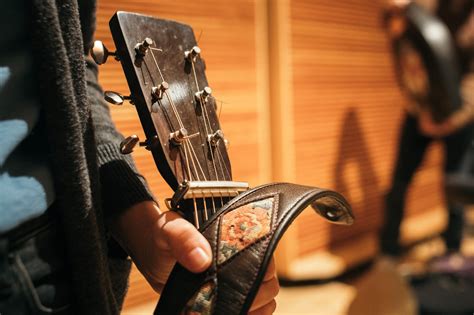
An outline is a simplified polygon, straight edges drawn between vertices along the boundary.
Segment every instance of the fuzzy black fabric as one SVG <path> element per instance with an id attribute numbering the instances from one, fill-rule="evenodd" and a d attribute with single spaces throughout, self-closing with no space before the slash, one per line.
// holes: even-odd
<path id="1" fill-rule="evenodd" d="M 122 138 L 115 130 L 107 108 L 102 99 L 101 89 L 97 83 L 97 68 L 85 60 L 84 53 L 92 38 L 95 4 L 93 0 L 86 0 L 88 7 L 82 7 L 81 16 L 89 16 L 82 23 L 89 26 L 81 26 L 78 2 L 74 0 L 32 0 L 31 36 L 39 85 L 39 94 L 45 116 L 57 197 L 56 202 L 67 245 L 67 251 L 73 284 L 74 310 L 80 314 L 118 314 L 126 292 L 130 261 L 121 257 L 110 257 L 105 221 L 109 217 L 117 214 L 138 202 L 153 199 L 141 177 L 137 175 L 132 161 L 119 153 L 118 144 Z M 80 31 L 83 27 L 87 34 Z M 88 42 L 84 46 L 83 39 Z"/>

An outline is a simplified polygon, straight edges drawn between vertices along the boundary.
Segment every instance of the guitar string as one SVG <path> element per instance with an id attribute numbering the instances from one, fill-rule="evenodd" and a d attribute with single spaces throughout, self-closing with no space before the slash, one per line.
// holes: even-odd
<path id="1" fill-rule="evenodd" d="M 178 121 L 180 126 L 180 128 L 184 128 L 181 118 L 171 98 L 168 94 L 167 91 L 164 91 L 164 93 L 167 97 L 169 102 Z M 151 53 L 153 60 L 161 78 L 163 82 L 166 82 L 157 61 L 153 51 L 152 49 Z"/>
<path id="2" fill-rule="evenodd" d="M 187 172 L 188 177 L 187 175 L 189 181 L 192 181 L 193 175 L 192 177 L 192 172 L 190 166 L 189 159 L 186 147 L 185 146 L 181 146 L 179 149 L 181 153 L 181 150 L 184 154 L 185 160 L 187 162 L 183 164 L 185 165 Z M 184 173 L 185 176 L 184 177 L 186 181 L 186 173 Z"/>
<path id="3" fill-rule="evenodd" d="M 180 116 L 170 96 L 167 91 L 163 91 L 166 96 L 174 113 L 180 127 L 180 128 L 184 128 L 184 126 Z M 192 182 L 192 173 L 190 167 L 187 151 L 186 145 L 190 145 L 189 139 L 184 139 L 184 145 L 183 149 L 185 157 L 185 162 L 187 166 L 188 173 L 188 177 Z M 193 193 L 194 216 L 195 222 L 195 226 L 199 229 L 199 224 L 197 207 L 196 200 L 194 196 L 194 191 Z M 165 82 L 165 80 L 157 61 L 154 54 L 154 50 L 151 50 L 151 54 L 156 67 L 161 77 L 163 82 Z M 191 154 L 191 161 L 193 165 L 196 175 L 199 179 L 199 175 L 196 168 L 193 158 Z"/>
<path id="4" fill-rule="evenodd" d="M 193 155 L 193 151 L 192 147 L 189 142 L 185 141 L 184 144 L 186 148 L 187 145 L 187 149 L 188 149 L 191 156 L 191 161 L 193 165 L 194 169 L 196 173 L 196 177 L 198 181 L 200 181 L 199 172 L 198 174 L 197 169 L 194 160 Z M 204 173 L 203 174 L 204 176 Z"/>
<path id="5" fill-rule="evenodd" d="M 184 147 L 185 159 L 187 162 L 189 177 L 192 178 L 192 173 L 190 169 L 189 158 L 187 152 L 189 150 L 190 159 L 193 165 L 196 175 L 199 181 L 199 175 L 194 160 L 196 159 L 200 170 L 205 178 L 205 175 L 189 138 L 184 140 Z M 210 134 L 208 130 L 212 130 L 208 112 L 203 99 L 202 94 L 199 97 L 199 102 L 204 116 L 203 119 L 205 128 L 208 135 Z M 167 91 L 163 91 L 169 102 L 181 128 L 184 128 L 181 118 L 173 101 Z M 217 145 L 218 161 L 221 169 L 223 178 L 226 179 L 222 165 L 224 165 L 228 174 L 230 175 L 226 165 L 225 165 L 220 149 Z M 198 217 L 196 199 L 193 192 L 194 213 L 196 226 L 199 228 L 199 221 Z M 219 180 L 215 159 L 212 148 L 210 148 L 212 162 L 213 164 L 217 180 Z M 165 81 L 163 75 L 152 50 L 151 54 L 158 71 L 163 81 Z M 193 60 L 191 60 L 195 82 L 198 92 L 200 91 Z M 205 219 L 206 221 L 208 218 L 206 198 L 203 198 Z M 214 214 L 215 212 L 215 203 L 213 195 L 211 194 Z M 221 195 L 221 207 L 223 204 L 222 192 Z M 153 77 L 150 75 L 153 82 Z M 148 72 L 149 70 L 146 64 Z"/>
<path id="6" fill-rule="evenodd" d="M 176 119 L 177 119 L 180 126 L 180 128 L 184 128 L 184 125 L 175 105 L 171 97 L 167 91 L 163 91 L 166 96 L 175 115 Z M 163 82 L 165 81 L 163 74 L 160 67 L 159 66 L 153 51 L 154 50 L 162 51 L 160 49 L 154 48 L 156 49 L 152 49 L 151 53 L 153 60 Z M 194 158 L 190 151 L 191 161 L 193 165 L 194 169 L 199 181 L 199 177 L 197 169 L 195 163 Z M 186 146 L 186 142 L 192 149 L 192 146 L 189 138 L 185 139 L 184 138 L 184 143 Z M 199 162 L 199 159 L 196 159 L 197 162 L 200 169 L 205 179 L 205 175 Z M 188 165 L 188 171 L 189 169 L 189 160 L 186 154 L 186 158 L 185 160 Z M 189 170 L 189 177 L 191 181 L 192 179 L 192 174 Z M 186 147 L 184 150 L 185 150 L 186 153 Z"/>
<path id="7" fill-rule="evenodd" d="M 211 123 L 210 123 L 207 111 L 204 100 L 202 96 L 203 95 L 199 95 L 199 102 L 201 109 L 202 114 L 203 112 L 203 120 L 206 131 L 208 135 L 210 134 L 209 130 L 213 131 L 212 130 Z M 219 176 L 217 170 L 213 149 L 210 145 L 210 141 L 208 144 L 212 162 L 216 176 L 216 180 L 219 180 Z M 193 71 L 194 79 L 196 86 L 197 91 L 199 92 L 200 90 L 195 69 L 194 62 L 191 58 L 191 63 Z M 215 202 L 213 194 L 211 194 L 212 206 L 212 213 L 216 212 L 215 206 Z M 208 219 L 207 216 L 207 208 L 205 200 L 204 201 L 205 205 L 206 220 Z M 209 124 L 209 129 L 208 126 L 208 122 Z M 222 203 L 221 201 L 221 205 L 222 207 Z M 223 179 L 225 179 L 224 176 Z"/>
<path id="8" fill-rule="evenodd" d="M 198 230 L 200 226 L 198 216 L 197 205 L 195 195 L 193 190 L 192 192 L 192 196 L 194 208 L 194 215 L 195 225 Z"/>
<path id="9" fill-rule="evenodd" d="M 204 172 L 199 162 L 199 160 L 193 146 L 192 145 L 190 139 L 185 139 L 184 144 L 184 150 L 187 157 L 186 151 L 187 153 L 188 149 L 191 156 L 191 160 L 194 169 L 196 173 L 197 179 L 200 180 L 194 160 L 198 161 L 198 166 L 205 180 L 207 180 Z M 184 127 L 173 101 L 165 90 L 165 95 L 166 95 L 178 120 L 179 124 Z M 152 57 L 160 75 L 163 81 L 165 81 L 163 75 L 152 50 Z M 210 129 L 210 123 L 208 114 L 207 110 L 203 110 L 203 101 L 202 96 L 200 96 L 200 100 L 201 108 L 209 124 Z M 208 214 L 206 198 L 203 198 L 204 212 L 205 220 L 208 221 Z M 196 201 L 194 198 L 195 212 L 195 220 L 199 228 L 199 223 L 197 217 L 197 208 Z M 193 68 L 195 79 L 196 85 L 199 91 L 199 87 L 197 83 L 197 78 L 193 63 Z M 205 120 L 205 127 L 206 131 L 209 135 L 209 130 Z M 213 199 L 213 203 L 214 211 L 215 213 L 215 204 Z M 192 171 L 188 170 L 188 171 L 192 177 Z M 188 164 L 189 166 L 189 158 L 186 157 Z M 215 168 L 216 176 L 218 171 Z"/>
<path id="10" fill-rule="evenodd" d="M 203 194 L 203 198 L 201 199 L 203 199 L 204 207 L 204 217 L 206 223 L 208 220 L 207 204 L 205 194 Z"/>
<path id="11" fill-rule="evenodd" d="M 192 172 L 190 167 L 188 155 L 185 147 L 182 147 L 178 149 L 180 152 L 183 151 L 185 158 L 185 163 L 186 167 L 185 170 L 187 170 L 187 176 L 190 181 L 193 179 Z M 170 103 L 180 128 L 184 128 L 181 120 L 175 109 L 171 100 L 170 96 L 166 94 L 167 98 Z M 149 75 L 151 79 L 153 85 L 156 85 L 153 77 L 147 63 L 146 64 L 146 60 L 144 60 L 144 64 Z M 162 79 L 162 81 L 165 81 L 163 77 L 160 69 L 154 56 L 153 52 L 152 51 L 152 56 Z M 173 131 L 174 127 L 170 120 L 169 119 L 168 123 Z M 186 173 L 184 174 L 185 176 L 183 177 L 186 177 Z M 160 103 L 161 105 L 161 100 Z"/>
<path id="12" fill-rule="evenodd" d="M 205 181 L 207 181 L 206 176 L 204 172 L 197 156 L 192 145 L 191 140 L 190 138 L 186 138 L 185 140 L 184 138 L 184 143 L 188 145 L 191 150 L 188 151 L 190 151 L 191 159 L 192 165 L 193 163 L 194 170 L 198 178 L 198 180 L 200 180 L 194 159 L 196 159 L 197 164 L 202 174 Z M 184 124 L 183 124 L 180 116 L 174 103 L 172 99 L 167 91 L 164 92 L 167 98 L 170 103 L 173 110 L 176 116 L 180 123 L 180 127 L 184 129 Z M 152 53 L 152 57 L 163 81 L 165 81 L 159 66 L 153 52 Z M 193 154 L 194 152 L 194 158 L 193 156 L 192 152 Z"/>
<path id="13" fill-rule="evenodd" d="M 184 127 L 180 118 L 169 95 L 168 95 L 165 90 L 165 94 L 169 102 L 173 112 L 177 120 L 180 127 L 180 129 Z M 189 161 L 186 150 L 185 148 L 184 150 L 186 169 L 188 172 L 188 176 L 189 180 L 192 180 L 192 174 L 190 168 Z M 162 79 L 162 81 L 165 81 L 159 66 L 152 50 L 151 53 L 153 59 L 159 73 Z M 156 85 L 153 76 L 152 76 L 150 71 L 146 62 L 146 60 L 144 60 L 145 67 L 146 67 L 150 77 L 154 86 Z M 170 123 L 170 127 L 174 130 L 172 125 Z"/>
<path id="14" fill-rule="evenodd" d="M 211 194 L 212 206 L 212 213 L 214 214 L 216 212 L 215 207 L 214 195 L 212 191 L 210 194 Z"/>
<path id="15" fill-rule="evenodd" d="M 165 118 L 168 124 L 172 130 L 175 130 L 174 123 L 172 122 L 168 112 L 163 105 L 160 99 L 159 101 L 158 99 L 157 103 L 162 110 L 163 115 Z M 186 171 L 190 172 L 189 165 L 189 163 L 181 163 L 182 169 L 184 176 L 185 180 L 191 180 L 191 178 L 186 178 L 187 174 L 186 175 Z M 184 150 L 183 146 L 180 146 L 179 149 L 181 155 L 185 155 L 186 153 Z M 187 157 L 186 160 L 188 160 Z M 188 169 L 185 168 L 188 167 Z"/>
<path id="16" fill-rule="evenodd" d="M 230 179 L 230 173 L 225 163 L 220 149 L 218 145 L 216 146 L 216 150 L 218 157 L 218 161 L 220 165 L 220 169 L 222 173 L 222 177 L 224 181 L 226 177 L 224 171 L 223 164 L 224 166 L 226 171 L 229 179 Z M 204 100 L 203 102 L 201 95 L 200 97 L 201 109 L 204 105 L 205 116 L 209 124 L 209 126 L 211 126 L 211 125 L 208 112 L 207 113 L 207 109 L 204 104 L 203 106 Z M 192 67 L 194 75 L 196 86 L 199 92 L 199 87 L 197 79 L 196 70 L 195 72 L 194 62 L 192 62 Z M 217 177 L 218 179 L 218 175 L 215 163 L 215 160 L 212 148 L 210 148 L 211 158 L 213 161 L 214 166 Z M 212 130 L 212 128 L 210 127 L 209 128 Z"/>
<path id="17" fill-rule="evenodd" d="M 223 179 L 227 178 L 226 177 L 224 173 L 224 167 L 228 175 L 229 180 L 230 178 L 230 173 L 223 158 L 219 145 L 216 146 L 217 150 L 216 149 L 218 159 L 217 159 L 220 165 L 220 168 L 222 172 Z M 212 130 L 208 112 L 207 113 L 207 109 L 204 104 L 204 100 L 202 99 L 202 95 L 200 95 L 200 102 L 201 108 L 205 117 L 204 121 L 206 126 L 207 125 L 205 119 L 209 124 L 209 129 L 211 129 Z M 193 72 L 197 90 L 200 91 L 200 90 L 195 69 L 194 62 L 191 60 Z M 218 172 L 217 172 L 215 160 L 212 148 L 210 148 L 211 158 L 212 159 L 216 174 L 217 179 L 218 177 Z M 223 198 L 222 193 L 220 193 L 221 207 L 223 206 L 224 202 Z M 215 210 L 215 205 L 214 207 L 214 212 Z"/>
<path id="18" fill-rule="evenodd" d="M 224 172 L 224 168 L 227 174 L 229 179 L 231 178 L 231 175 L 229 170 L 226 164 L 222 155 L 221 150 L 216 150 L 218 158 L 218 160 L 221 165 L 221 170 L 223 174 L 224 179 L 225 177 Z M 218 145 L 219 147 L 219 144 Z"/>
<path id="19" fill-rule="evenodd" d="M 180 128 L 184 128 L 184 126 L 171 98 L 165 91 L 165 94 L 171 106 L 180 127 Z M 180 151 L 184 151 L 185 159 L 185 163 L 187 168 L 189 181 L 192 181 L 193 175 L 192 177 L 192 172 L 190 168 L 188 155 L 185 146 L 183 149 L 181 146 Z M 154 55 L 153 50 L 151 54 L 158 71 L 162 79 L 162 81 L 165 81 L 160 68 Z M 145 61 L 145 65 L 154 86 L 156 85 L 153 77 L 146 62 Z M 172 125 L 170 118 L 168 122 L 172 130 L 175 130 L 173 124 Z M 162 51 L 161 49 L 153 48 L 151 48 L 157 50 Z M 161 101 L 158 102 L 161 104 Z M 164 109 L 163 105 L 162 108 Z M 165 109 L 164 112 L 166 112 Z"/>
<path id="20" fill-rule="evenodd" d="M 199 102 L 201 109 L 202 114 L 203 112 L 203 120 L 205 127 L 207 135 L 211 134 L 209 130 L 213 131 L 212 130 L 210 122 L 208 118 L 207 111 L 204 100 L 200 94 L 199 97 Z M 208 141 L 209 148 L 211 156 L 212 163 L 216 176 L 216 180 L 219 180 L 219 177 L 215 160 L 212 147 L 210 146 L 210 142 Z M 194 62 L 191 58 L 191 63 L 193 71 L 194 79 L 196 86 L 197 91 L 199 92 L 200 90 L 198 82 L 194 64 Z M 209 128 L 208 128 L 206 120 L 209 122 Z"/>
<path id="21" fill-rule="evenodd" d="M 201 94 L 200 96 L 200 101 L 201 109 L 203 110 L 203 114 L 205 119 L 206 131 L 209 135 L 210 133 L 211 130 L 212 132 L 212 127 L 207 110 L 207 108 L 205 105 L 205 101 L 202 96 Z M 194 78 L 196 86 L 198 93 L 200 90 L 200 88 L 198 83 L 197 76 L 195 68 L 195 65 L 193 60 L 191 60 L 192 67 L 193 71 Z M 207 130 L 207 125 L 209 125 L 209 130 Z"/>

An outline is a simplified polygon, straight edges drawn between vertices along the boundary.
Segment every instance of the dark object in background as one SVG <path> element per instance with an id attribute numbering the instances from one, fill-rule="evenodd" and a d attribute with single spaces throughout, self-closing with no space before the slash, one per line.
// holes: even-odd
<path id="1" fill-rule="evenodd" d="M 413 290 L 419 303 L 419 315 L 472 315 L 474 311 L 474 301 L 472 298 L 474 295 L 474 279 L 456 275 L 446 274 L 431 274 L 421 279 L 413 280 L 412 283 Z"/>
<path id="2" fill-rule="evenodd" d="M 454 40 L 447 26 L 438 18 L 418 5 L 412 3 L 403 10 L 389 13 L 386 21 L 392 33 L 395 62 L 400 85 L 407 91 L 409 96 L 424 109 L 430 111 L 435 122 L 441 122 L 462 106 L 460 90 L 461 77 Z M 396 30 L 393 29 L 393 25 L 397 25 Z"/>
<path id="3" fill-rule="evenodd" d="M 464 204 L 474 204 L 474 141 L 470 146 L 470 147 L 463 159 L 462 165 L 460 171 L 456 173 L 451 173 L 446 176 L 446 189 L 447 199 L 453 202 Z"/>

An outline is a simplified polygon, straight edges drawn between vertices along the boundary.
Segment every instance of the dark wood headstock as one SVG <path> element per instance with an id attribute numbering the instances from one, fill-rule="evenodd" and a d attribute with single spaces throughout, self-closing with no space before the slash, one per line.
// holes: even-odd
<path id="1" fill-rule="evenodd" d="M 163 177 L 175 191 L 183 181 L 231 181 L 231 168 L 223 136 L 215 110 L 216 103 L 210 89 L 204 72 L 205 67 L 191 27 L 173 21 L 157 19 L 135 13 L 117 12 L 109 22 L 115 44 L 117 48 L 116 55 L 121 61 L 131 92 L 131 99 L 136 107 L 147 138 L 146 145 L 153 155 L 155 161 Z"/>
<path id="2" fill-rule="evenodd" d="M 215 213 L 215 208 L 223 205 L 225 201 L 248 188 L 246 183 L 232 182 L 231 168 L 226 148 L 227 144 L 216 114 L 216 102 L 213 96 L 205 75 L 205 65 L 191 27 L 174 21 L 158 19 L 140 14 L 124 12 L 117 12 L 110 21 L 110 27 L 117 51 L 109 52 L 100 42 L 96 42 L 92 50 L 92 55 L 98 64 L 104 63 L 109 55 L 114 55 L 121 63 L 132 94 L 126 97 L 110 91 L 105 92 L 105 99 L 113 104 L 121 104 L 127 97 L 136 108 L 147 139 L 141 142 L 136 136 L 128 137 L 121 145 L 121 151 L 125 154 L 132 152 L 135 145 L 139 144 L 151 151 L 158 168 L 163 177 L 176 193 L 168 202 L 169 208 L 183 212 L 190 208 L 194 208 L 194 221 L 198 225 L 209 218 L 208 208 L 212 208 L 211 213 Z"/>

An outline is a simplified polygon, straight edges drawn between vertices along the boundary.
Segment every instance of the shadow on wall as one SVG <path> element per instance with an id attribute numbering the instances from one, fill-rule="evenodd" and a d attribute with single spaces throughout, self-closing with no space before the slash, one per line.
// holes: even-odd
<path id="1" fill-rule="evenodd" d="M 330 230 L 331 245 L 337 246 L 339 242 L 358 236 L 369 230 L 374 230 L 374 226 L 378 227 L 381 219 L 382 209 L 382 193 L 379 182 L 375 172 L 367 143 L 363 133 L 363 129 L 358 114 L 356 106 L 350 106 L 346 112 L 342 121 L 337 160 L 334 168 L 335 190 L 343 194 L 348 200 L 352 206 L 356 219 L 354 225 L 349 228 L 335 225 L 331 225 Z M 380 209 L 380 211 L 372 211 L 376 216 L 369 217 L 369 209 Z"/>

